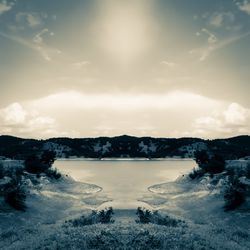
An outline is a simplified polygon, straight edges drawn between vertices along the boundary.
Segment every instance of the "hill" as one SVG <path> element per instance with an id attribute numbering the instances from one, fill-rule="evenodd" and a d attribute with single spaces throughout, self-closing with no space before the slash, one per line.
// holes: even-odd
<path id="1" fill-rule="evenodd" d="M 0 137 L 0 156 L 17 159 L 23 159 L 30 154 L 45 150 L 52 150 L 56 152 L 58 158 L 67 157 L 106 158 L 121 157 L 159 158 L 172 157 L 192 158 L 195 151 L 205 150 L 209 152 L 221 154 L 227 159 L 236 159 L 248 156 L 250 155 L 250 136 L 245 135 L 224 139 L 206 140 L 198 138 L 164 138 L 142 137 L 136 137 L 125 135 L 114 137 L 82 138 L 52 138 L 44 140 L 26 139 L 4 135 Z"/>

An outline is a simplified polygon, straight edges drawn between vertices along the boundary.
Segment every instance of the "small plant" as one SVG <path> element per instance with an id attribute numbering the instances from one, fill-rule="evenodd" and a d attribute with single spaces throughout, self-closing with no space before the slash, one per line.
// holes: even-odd
<path id="1" fill-rule="evenodd" d="M 114 208 L 110 207 L 109 208 L 102 210 L 97 213 L 97 215 L 99 222 L 103 224 L 112 223 L 115 221 L 113 220 L 112 219 L 113 213 L 114 215 L 113 209 Z"/>
<path id="2" fill-rule="evenodd" d="M 148 224 L 146 223 L 151 223 L 159 225 L 169 226 L 172 227 L 176 227 L 179 223 L 183 223 L 183 221 L 172 218 L 169 216 L 168 215 L 164 216 L 160 215 L 157 210 L 153 212 L 147 209 L 146 209 L 139 207 L 138 208 L 136 214 L 138 215 L 139 219 L 140 220 L 136 220 L 137 223 Z"/>
<path id="3" fill-rule="evenodd" d="M 176 218 L 171 218 L 171 217 L 167 215 L 166 216 L 162 216 L 157 212 L 159 211 L 155 211 L 153 214 L 153 221 L 155 224 L 167 226 L 174 227 L 178 226 L 178 224 L 183 222 L 183 221 L 175 219 Z"/>
<path id="4" fill-rule="evenodd" d="M 136 213 L 139 218 L 140 219 L 135 221 L 138 223 L 141 223 L 146 224 L 151 222 L 152 218 L 152 212 L 150 210 L 139 207 L 138 206 L 137 211 Z"/>
<path id="5" fill-rule="evenodd" d="M 92 211 L 92 214 L 88 216 L 82 216 L 79 218 L 72 220 L 66 221 L 66 223 L 68 223 L 72 224 L 72 226 L 76 227 L 80 227 L 84 226 L 89 225 L 100 223 L 105 224 L 114 223 L 114 220 L 112 219 L 113 213 L 114 215 L 113 209 L 114 208 L 110 207 L 100 211 Z"/>

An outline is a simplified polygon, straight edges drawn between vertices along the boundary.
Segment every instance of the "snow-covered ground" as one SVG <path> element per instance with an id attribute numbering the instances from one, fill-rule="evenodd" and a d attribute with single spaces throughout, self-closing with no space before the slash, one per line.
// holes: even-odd
<path id="1" fill-rule="evenodd" d="M 182 222 L 174 226 L 157 225 L 152 223 L 146 224 L 136 223 L 136 210 L 115 210 L 114 223 L 110 224 L 98 224 L 78 227 L 71 225 L 67 221 L 91 213 L 91 209 L 95 209 L 106 202 L 98 194 L 102 189 L 96 185 L 77 182 L 65 175 L 60 181 L 50 181 L 44 176 L 38 185 L 34 186 L 30 183 L 30 192 L 26 202 L 28 209 L 24 212 L 18 212 L 11 209 L 1 201 L 0 220 L 0 249 L 8 250 L 35 249 L 161 249 L 243 249 L 250 249 L 250 212 L 243 206 L 239 209 L 232 212 L 223 212 L 223 199 L 220 189 L 221 182 L 213 186 L 210 179 L 206 177 L 198 181 L 190 181 L 185 175 L 174 181 L 149 187 L 152 194 L 142 200 L 146 206 L 160 211 L 161 215 L 167 215 Z"/>

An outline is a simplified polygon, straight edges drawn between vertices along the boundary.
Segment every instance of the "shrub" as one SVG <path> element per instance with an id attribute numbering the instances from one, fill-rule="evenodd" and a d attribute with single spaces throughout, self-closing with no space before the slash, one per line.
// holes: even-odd
<path id="1" fill-rule="evenodd" d="M 209 157 L 206 151 L 204 150 L 200 150 L 202 151 L 196 151 L 194 154 L 195 159 L 196 163 L 200 166 L 201 164 L 205 164 L 208 163 L 209 159 Z"/>
<path id="2" fill-rule="evenodd" d="M 114 215 L 113 209 L 114 208 L 110 207 L 104 210 L 102 210 L 97 213 L 97 217 L 98 217 L 100 223 L 104 224 L 108 223 L 112 223 L 115 221 L 113 220 L 112 219 L 113 213 Z"/>
<path id="3" fill-rule="evenodd" d="M 146 224 L 150 222 L 151 222 L 152 216 L 152 214 L 150 210 L 139 207 L 138 206 L 137 211 L 136 213 L 139 218 L 140 219 L 135 221 L 138 223 L 141 223 Z"/>
<path id="4" fill-rule="evenodd" d="M 249 180 L 250 178 L 250 163 L 248 163 L 246 167 L 246 176 Z"/>
<path id="5" fill-rule="evenodd" d="M 0 162 L 0 179 L 4 178 L 5 175 L 4 166 L 2 162 Z"/>
<path id="6" fill-rule="evenodd" d="M 49 151 L 47 150 L 43 152 L 41 156 L 41 160 L 40 158 L 41 163 L 42 163 L 49 166 L 50 168 L 54 162 L 56 157 L 56 153 L 53 151 Z"/>
<path id="7" fill-rule="evenodd" d="M 244 184 L 242 184 L 236 176 L 232 176 L 229 181 L 228 185 L 225 189 L 224 195 L 224 199 L 225 203 L 224 208 L 226 211 L 235 209 L 245 202 L 246 196 L 245 197 L 246 188 Z"/>
<path id="8" fill-rule="evenodd" d="M 189 172 L 189 176 L 191 179 L 195 179 L 200 178 L 203 176 L 204 176 L 204 170 L 200 168 L 194 168 L 190 174 Z"/>
<path id="9" fill-rule="evenodd" d="M 6 192 L 4 196 L 5 200 L 5 202 L 15 209 L 17 210 L 24 211 L 25 211 L 26 207 L 25 203 L 26 197 L 26 195 L 24 189 L 22 187 L 18 186 L 19 187 L 15 187 Z"/>
<path id="10" fill-rule="evenodd" d="M 36 174 L 39 178 L 41 173 L 45 173 L 48 177 L 56 179 L 58 179 L 62 176 L 61 175 L 57 170 L 58 169 L 51 169 L 53 162 L 54 164 L 56 153 L 52 151 L 44 151 L 41 156 L 40 158 L 36 155 L 32 155 L 28 157 L 25 161 L 25 170 L 30 173 L 35 174 Z"/>
<path id="11" fill-rule="evenodd" d="M 196 162 L 200 168 L 205 172 L 203 173 L 207 173 L 211 174 L 211 175 L 220 173 L 224 171 L 225 169 L 225 162 L 224 158 L 220 155 L 216 154 L 214 156 L 210 157 L 209 157 L 205 150 L 201 151 L 196 151 L 195 154 L 195 158 Z M 198 173 L 194 173 L 193 175 L 191 174 L 192 177 L 191 178 L 196 174 Z"/>
<path id="12" fill-rule="evenodd" d="M 139 218 L 140 219 L 135 221 L 138 223 L 144 223 L 142 224 L 152 223 L 154 224 L 167 226 L 176 227 L 178 224 L 183 222 L 183 221 L 172 218 L 169 215 L 163 216 L 158 213 L 158 211 L 151 212 L 150 210 L 139 207 L 138 208 L 136 213 Z"/>
<path id="13" fill-rule="evenodd" d="M 26 194 L 24 188 L 22 184 L 22 179 L 21 175 L 14 175 L 10 182 L 5 185 L 4 190 L 4 196 L 5 202 L 15 209 L 18 210 L 25 211 L 26 207 L 25 202 L 26 198 Z"/>
<path id="14" fill-rule="evenodd" d="M 44 172 L 50 167 L 47 165 L 42 163 L 38 157 L 39 156 L 33 155 L 30 156 L 26 159 L 24 165 L 25 163 L 25 170 L 30 173 L 35 174 L 39 174 Z"/>
<path id="15" fill-rule="evenodd" d="M 58 180 L 62 176 L 60 172 L 59 173 L 57 169 L 48 168 L 50 169 L 46 170 L 46 175 L 50 178 L 52 178 Z"/>
<path id="16" fill-rule="evenodd" d="M 114 208 L 110 207 L 100 211 L 92 211 L 92 214 L 88 216 L 82 216 L 79 218 L 72 220 L 66 221 L 66 223 L 69 223 L 73 225 L 71 226 L 78 227 L 95 224 L 99 223 L 106 224 L 110 223 L 114 223 L 114 220 L 112 219 L 113 213 L 114 215 L 113 209 Z"/>

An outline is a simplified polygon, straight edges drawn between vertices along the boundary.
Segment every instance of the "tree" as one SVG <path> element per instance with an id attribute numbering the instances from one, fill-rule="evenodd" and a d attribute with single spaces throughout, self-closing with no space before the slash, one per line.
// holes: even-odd
<path id="1" fill-rule="evenodd" d="M 44 151 L 41 157 L 41 162 L 45 164 L 50 166 L 51 167 L 54 162 L 56 158 L 56 153 L 54 151 L 50 151 L 46 150 L 47 151 Z"/>

